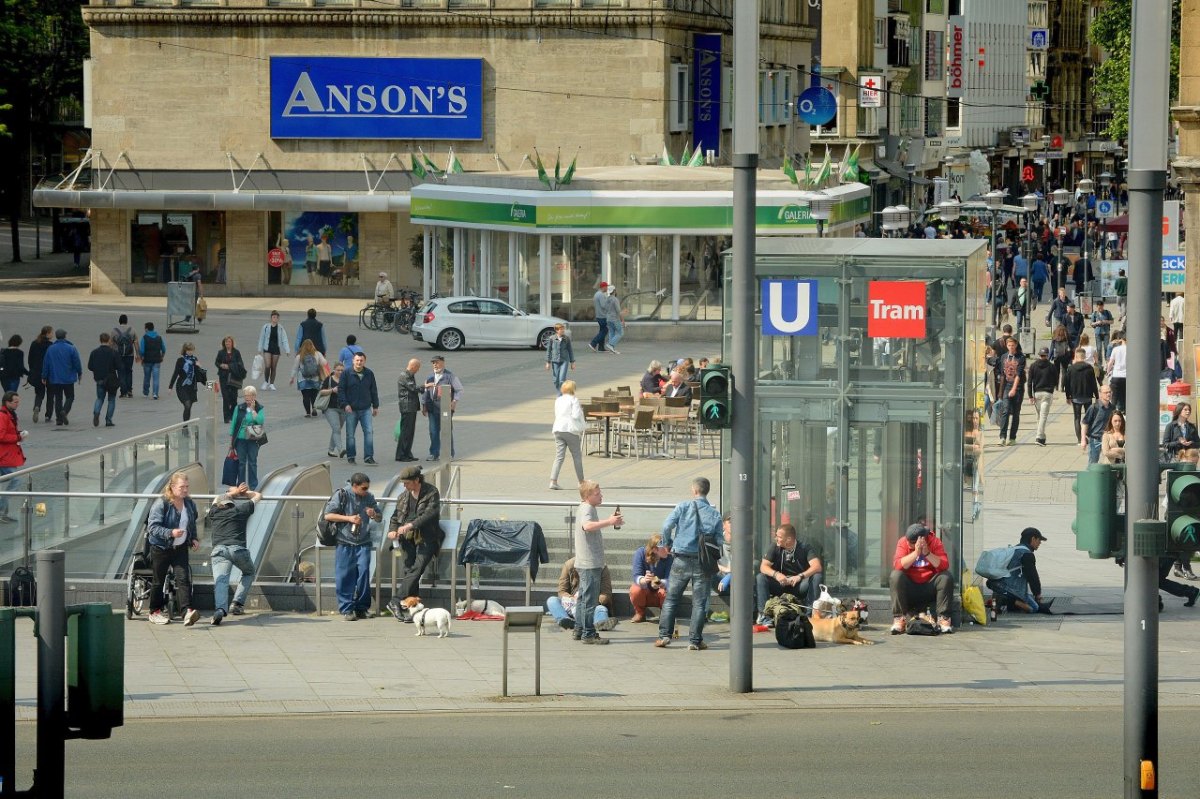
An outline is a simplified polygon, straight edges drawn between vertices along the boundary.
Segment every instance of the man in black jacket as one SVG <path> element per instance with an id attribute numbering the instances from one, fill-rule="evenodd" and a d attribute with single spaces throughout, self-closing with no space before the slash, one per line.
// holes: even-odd
<path id="1" fill-rule="evenodd" d="M 425 482 L 420 466 L 407 466 L 399 475 L 405 489 L 404 493 L 398 498 L 396 508 L 389 522 L 388 538 L 394 542 L 393 546 L 401 549 L 404 553 L 404 567 L 398 590 L 398 597 L 418 596 L 420 577 L 440 550 L 444 538 L 440 525 L 440 495 L 436 487 Z"/>
<path id="2" fill-rule="evenodd" d="M 360 352 L 354 355 L 352 369 L 345 372 L 338 386 L 338 402 L 346 412 L 346 446 L 347 462 L 354 465 L 356 456 L 355 433 L 357 425 L 362 425 L 364 444 L 364 464 L 375 466 L 373 436 L 373 417 L 378 414 L 379 400 L 377 385 L 373 372 L 365 367 L 366 355 Z"/>
<path id="3" fill-rule="evenodd" d="M 1084 318 L 1076 309 L 1075 303 L 1068 303 L 1067 310 L 1063 317 L 1062 324 L 1066 329 L 1071 350 L 1079 346 L 1080 337 L 1084 329 Z"/>
<path id="4" fill-rule="evenodd" d="M 107 398 L 107 409 L 105 419 L 105 427 L 114 427 L 113 417 L 115 409 L 117 393 L 121 387 L 120 370 L 121 357 L 113 346 L 109 333 L 101 333 L 99 337 L 99 346 L 90 353 L 87 365 L 88 370 L 92 373 L 96 384 L 96 397 L 93 409 L 93 426 L 98 426 L 101 408 Z"/>
<path id="5" fill-rule="evenodd" d="M 1099 395 L 1099 387 L 1094 368 L 1085 360 L 1086 350 L 1080 348 L 1075 350 L 1074 360 L 1067 369 L 1064 378 L 1064 391 L 1072 406 L 1076 441 L 1081 438 L 1081 418 Z"/>
<path id="6" fill-rule="evenodd" d="M 417 386 L 415 376 L 422 366 L 420 360 L 413 358 L 408 363 L 404 372 L 399 376 L 397 384 L 401 429 L 397 442 L 395 461 L 408 462 L 419 460 L 412 452 L 415 428 L 415 420 L 420 408 L 420 391 Z"/>
<path id="7" fill-rule="evenodd" d="M 1049 349 L 1044 347 L 1039 350 L 1038 358 L 1029 365 L 1027 371 L 1028 396 L 1033 401 L 1038 416 L 1036 442 L 1040 446 L 1046 446 L 1046 426 L 1054 392 L 1058 382 L 1058 368 L 1049 360 Z"/>

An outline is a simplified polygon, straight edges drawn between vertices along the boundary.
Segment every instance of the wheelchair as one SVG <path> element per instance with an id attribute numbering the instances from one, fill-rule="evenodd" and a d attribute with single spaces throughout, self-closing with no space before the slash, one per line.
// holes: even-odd
<path id="1" fill-rule="evenodd" d="M 149 610 L 153 585 L 153 571 L 151 563 L 150 548 L 147 534 L 143 531 L 140 551 L 135 553 L 128 573 L 127 586 L 126 617 L 129 621 Z M 172 620 L 183 616 L 177 598 L 174 568 L 170 568 L 164 579 L 163 591 L 164 599 L 163 609 Z"/>

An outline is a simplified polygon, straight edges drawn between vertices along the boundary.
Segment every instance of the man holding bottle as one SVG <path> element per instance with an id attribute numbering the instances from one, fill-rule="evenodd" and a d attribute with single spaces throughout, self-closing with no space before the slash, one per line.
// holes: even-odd
<path id="1" fill-rule="evenodd" d="M 608 640 L 599 637 L 595 624 L 595 613 L 599 600 L 602 574 L 606 564 L 601 532 L 606 527 L 618 528 L 624 522 L 619 510 L 606 519 L 600 519 L 597 510 L 604 499 L 599 484 L 585 479 L 579 485 L 581 501 L 577 514 L 577 523 L 574 542 L 576 555 L 574 565 L 579 577 L 579 598 L 576 608 L 573 638 L 589 645 L 607 644 Z"/>
<path id="2" fill-rule="evenodd" d="M 351 476 L 347 485 L 337 490 L 327 503 L 323 511 L 325 520 L 336 525 L 335 576 L 335 589 L 339 611 L 345 622 L 368 618 L 371 600 L 370 583 L 370 564 L 373 544 L 369 528 L 370 522 L 380 518 L 381 512 L 376 499 L 370 491 L 370 479 L 365 473 L 357 472 Z"/>

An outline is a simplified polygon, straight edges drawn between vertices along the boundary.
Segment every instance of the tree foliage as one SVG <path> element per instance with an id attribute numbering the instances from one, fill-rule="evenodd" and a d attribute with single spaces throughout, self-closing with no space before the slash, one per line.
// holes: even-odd
<path id="1" fill-rule="evenodd" d="M 1132 0 L 1107 0 L 1100 8 L 1090 27 L 1091 41 L 1106 52 L 1106 58 L 1093 70 L 1093 85 L 1096 101 L 1109 107 L 1113 113 L 1105 134 L 1114 141 L 1127 139 L 1129 132 L 1129 99 L 1132 40 Z M 1173 0 L 1170 81 L 1170 98 L 1173 103 L 1178 97 L 1179 50 L 1181 9 L 1181 0 Z"/>

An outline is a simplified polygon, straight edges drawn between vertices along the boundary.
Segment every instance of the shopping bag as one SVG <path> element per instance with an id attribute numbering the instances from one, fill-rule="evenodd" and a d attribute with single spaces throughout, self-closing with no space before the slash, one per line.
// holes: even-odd
<path id="1" fill-rule="evenodd" d="M 264 369 L 264 360 L 261 354 L 256 354 L 252 363 L 251 376 L 252 380 L 256 382 L 261 379 Z"/>
<path id="2" fill-rule="evenodd" d="M 393 432 L 393 437 L 395 441 L 399 441 L 401 437 L 403 430 L 403 419 L 401 419 L 396 422 Z"/>
<path id="3" fill-rule="evenodd" d="M 237 486 L 239 475 L 239 459 L 234 451 L 230 450 L 224 460 L 222 472 L 222 485 L 231 486 Z"/>

